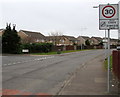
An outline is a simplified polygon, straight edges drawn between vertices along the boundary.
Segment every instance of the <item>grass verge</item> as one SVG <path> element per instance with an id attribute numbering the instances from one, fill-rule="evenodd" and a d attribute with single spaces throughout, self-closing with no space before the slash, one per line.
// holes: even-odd
<path id="1" fill-rule="evenodd" d="M 108 70 L 108 60 L 107 58 L 104 62 L 106 70 L 107 68 Z M 110 71 L 112 68 L 112 56 L 110 56 Z"/>
<path id="2" fill-rule="evenodd" d="M 96 50 L 94 49 L 85 49 L 83 50 L 71 50 L 65 51 L 61 51 L 61 55 L 63 53 L 68 53 L 81 51 L 92 50 Z M 50 52 L 46 53 L 32 53 L 32 55 L 50 55 L 59 54 L 56 52 Z"/>

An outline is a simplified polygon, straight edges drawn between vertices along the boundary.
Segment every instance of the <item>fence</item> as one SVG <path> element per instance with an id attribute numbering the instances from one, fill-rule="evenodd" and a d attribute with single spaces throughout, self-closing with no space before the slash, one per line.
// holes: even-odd
<path id="1" fill-rule="evenodd" d="M 52 47 L 52 51 L 58 51 L 60 49 L 62 51 L 72 50 L 76 50 L 78 48 L 76 46 L 70 45 L 64 46 L 66 45 L 63 45 L 59 46 L 54 46 Z"/>
<path id="2" fill-rule="evenodd" d="M 83 45 L 82 47 L 81 46 L 71 45 L 62 45 L 58 46 L 54 46 L 52 47 L 52 51 L 58 51 L 59 48 L 61 51 L 74 50 L 80 50 L 81 48 L 83 49 L 103 49 L 103 46 L 95 45 L 87 46 Z"/>
<path id="3" fill-rule="evenodd" d="M 112 66 L 113 70 L 112 68 L 114 74 L 118 79 L 120 82 L 120 50 L 114 50 L 112 54 L 113 57 L 112 58 L 113 62 L 112 60 Z"/>

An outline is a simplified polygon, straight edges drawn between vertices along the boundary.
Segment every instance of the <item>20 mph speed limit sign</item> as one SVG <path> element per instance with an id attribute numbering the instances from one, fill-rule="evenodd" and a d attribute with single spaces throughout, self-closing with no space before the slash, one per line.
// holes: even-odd
<path id="1" fill-rule="evenodd" d="M 99 5 L 99 29 L 101 30 L 114 29 L 118 29 L 119 27 L 119 10 L 118 12 L 119 7 L 118 9 L 118 4 L 113 4 L 109 5 Z"/>

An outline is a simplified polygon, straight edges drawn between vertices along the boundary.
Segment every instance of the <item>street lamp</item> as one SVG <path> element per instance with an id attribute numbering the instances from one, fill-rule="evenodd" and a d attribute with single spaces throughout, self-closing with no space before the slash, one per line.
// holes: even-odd
<path id="1" fill-rule="evenodd" d="M 99 6 L 93 6 L 93 8 L 99 8 Z"/>

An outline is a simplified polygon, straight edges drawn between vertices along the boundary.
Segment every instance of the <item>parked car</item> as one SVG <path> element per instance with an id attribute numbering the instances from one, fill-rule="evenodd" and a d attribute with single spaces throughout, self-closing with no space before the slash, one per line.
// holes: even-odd
<path id="1" fill-rule="evenodd" d="M 120 46 L 117 46 L 117 50 L 120 50 Z"/>

